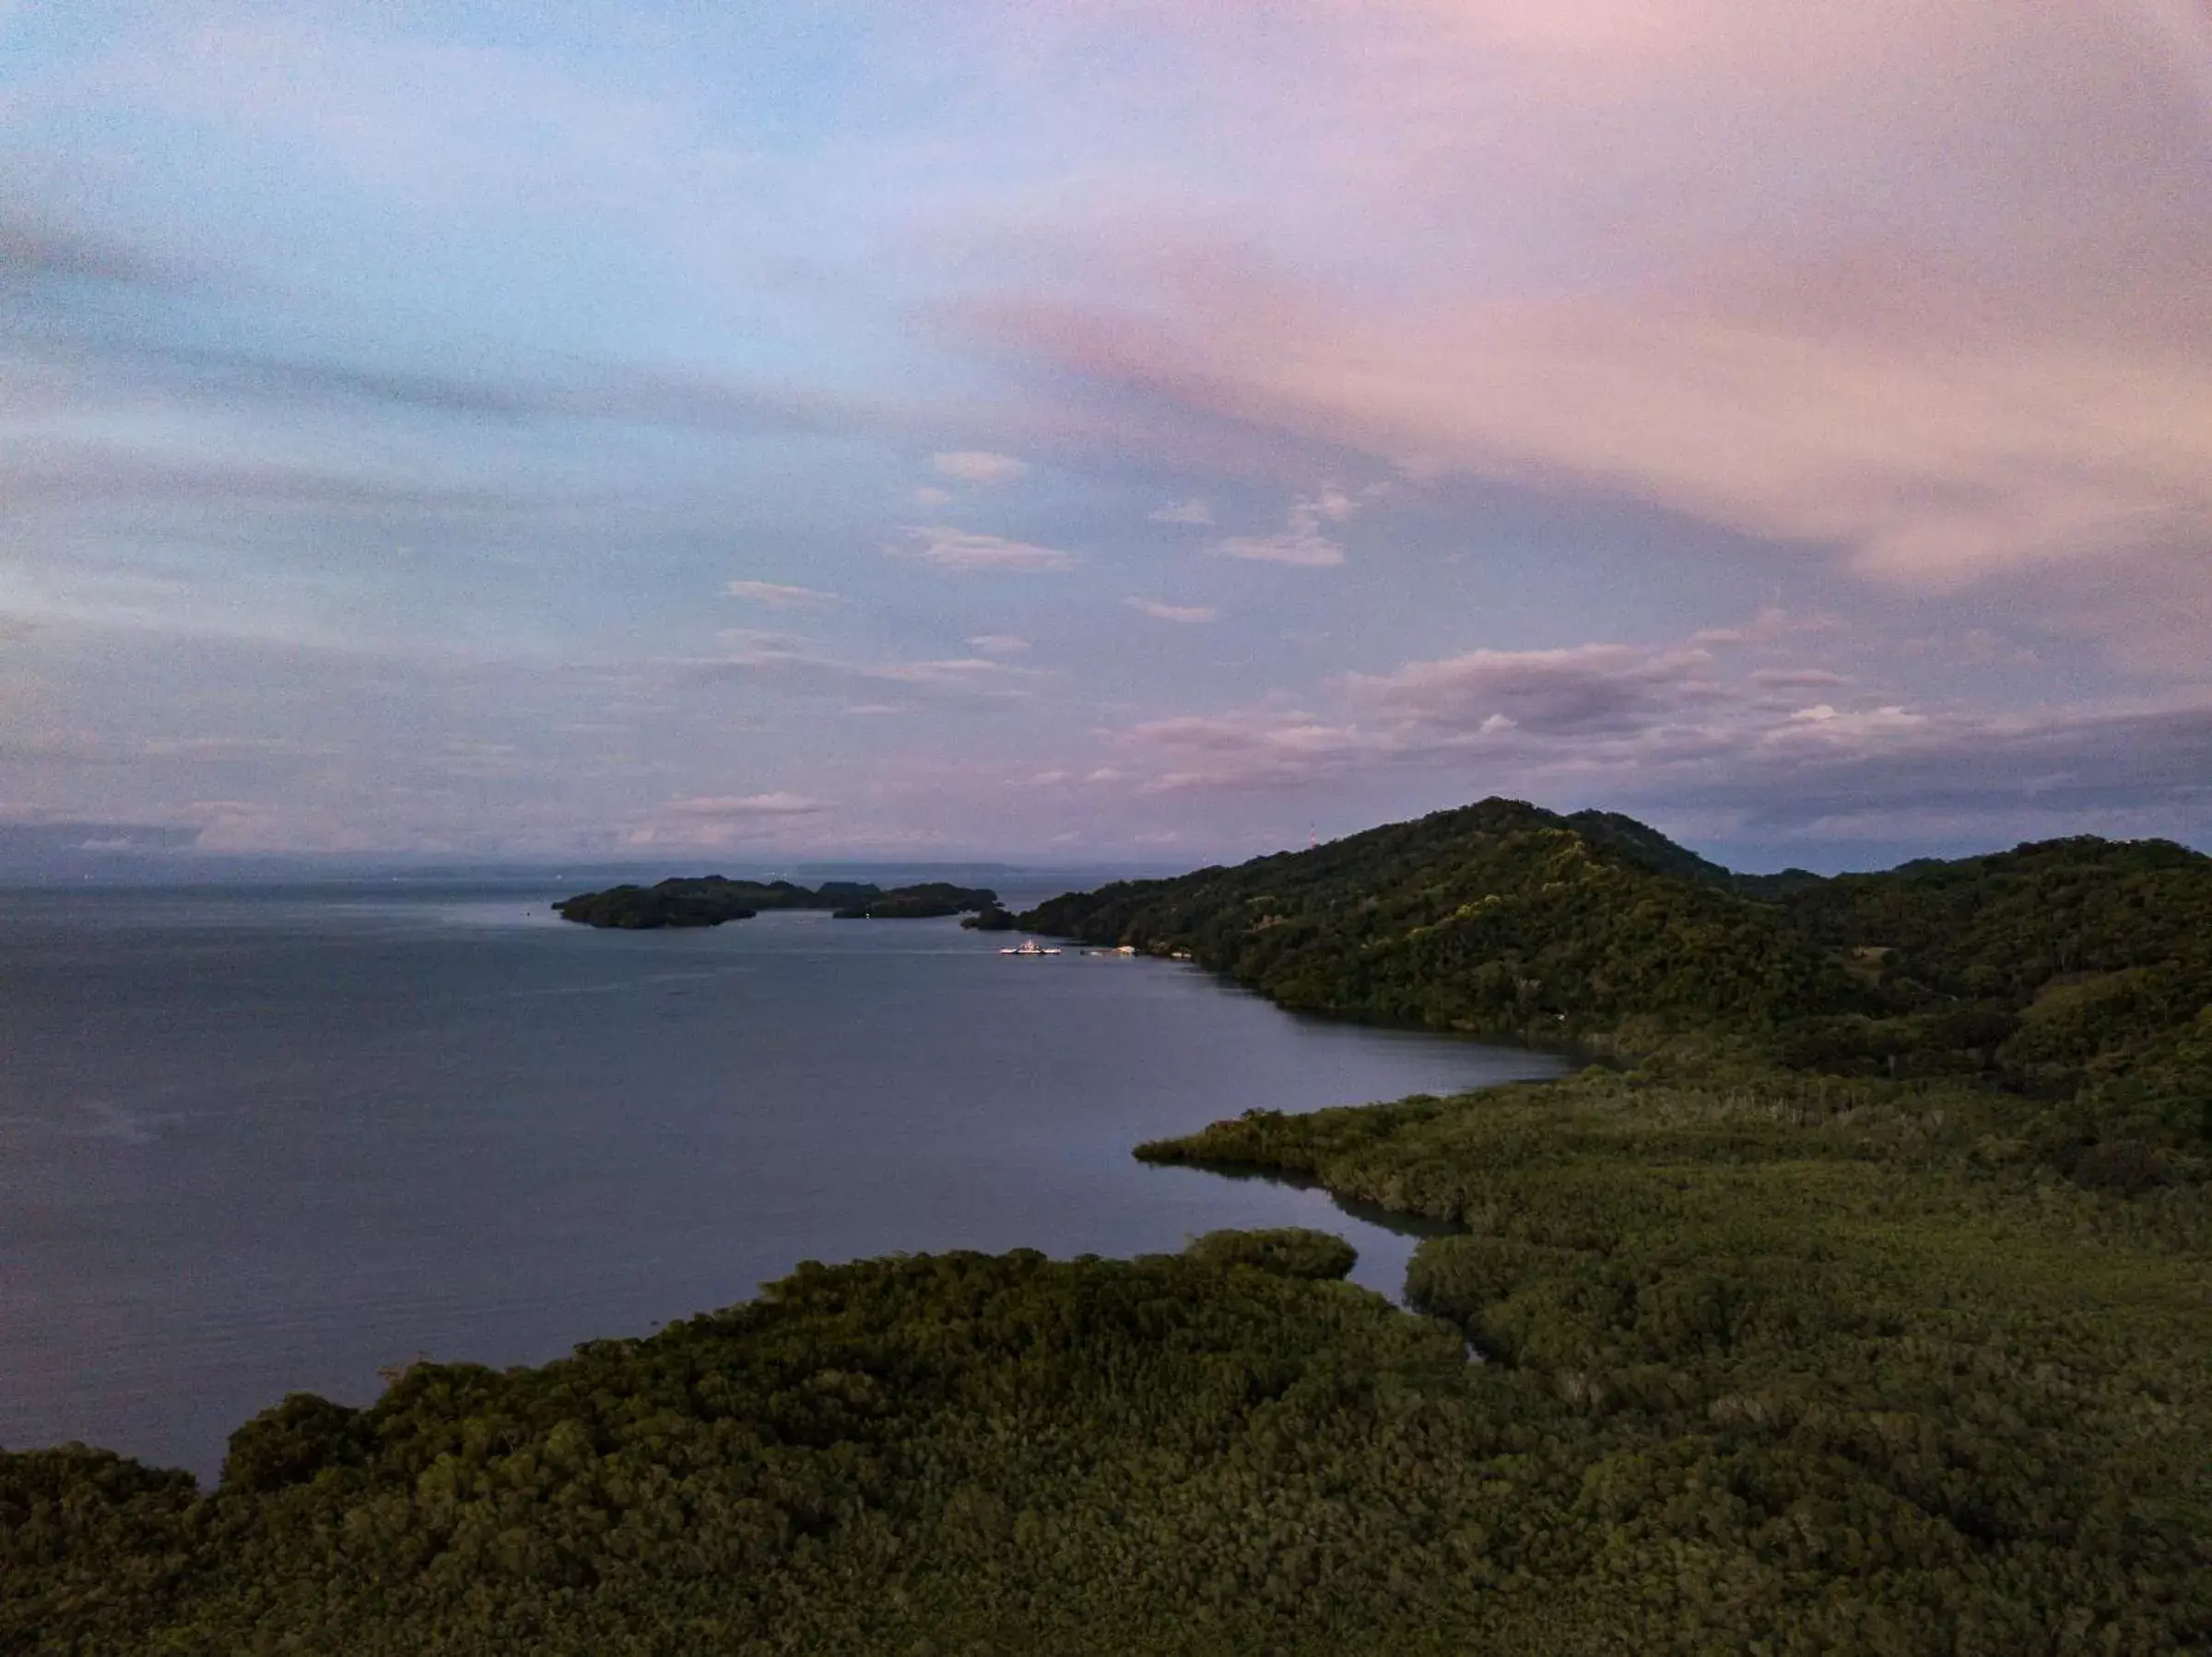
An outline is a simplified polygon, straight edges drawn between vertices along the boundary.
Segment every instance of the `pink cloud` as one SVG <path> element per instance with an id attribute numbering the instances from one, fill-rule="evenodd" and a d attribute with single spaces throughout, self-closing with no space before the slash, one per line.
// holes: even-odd
<path id="1" fill-rule="evenodd" d="M 1922 593 L 2075 568 L 2184 585 L 2202 609 L 2212 573 L 2212 230 L 2198 200 L 2211 53 L 2165 0 L 2063 11 L 1881 0 L 1806 19 L 1718 0 L 1344 0 L 1296 12 L 1232 0 L 1219 6 L 1057 6 L 1027 38 L 1061 68 L 1109 40 L 1167 88 L 1203 78 L 1210 98 L 1172 106 L 1132 68 L 1069 120 L 1124 103 L 1241 181 L 1241 193 L 1135 197 L 1076 226 L 1044 214 L 1000 226 L 1007 278 L 956 308 L 971 335 L 1121 394 L 1130 420 L 1208 421 L 1406 467 L 1638 499 L 1750 537 L 1839 554 L 1868 583 Z M 2083 620 L 2121 642 L 2177 627 L 2168 593 Z M 1319 563 L 1333 542 L 1314 531 L 1231 537 L 1234 555 Z"/>
<path id="2" fill-rule="evenodd" d="M 1276 296 L 1251 307 L 1232 300 L 1171 331 L 1128 319 L 1110 328 L 1093 311 L 1001 311 L 1000 329 L 1064 365 L 1159 397 L 1317 440 L 1350 444 L 1410 468 L 1630 493 L 1753 536 L 1843 546 L 1855 569 L 1874 579 L 1939 590 L 2026 565 L 2112 557 L 2178 538 L 2212 537 L 2212 367 L 2164 353 L 2068 345 L 1834 337 L 1770 321 L 1634 300 L 1475 303 L 1394 313 L 1312 300 L 1294 312 Z M 1230 538 L 1218 549 L 1233 556 L 1319 565 L 1342 561 L 1312 506 L 1301 502 L 1282 535 Z"/>

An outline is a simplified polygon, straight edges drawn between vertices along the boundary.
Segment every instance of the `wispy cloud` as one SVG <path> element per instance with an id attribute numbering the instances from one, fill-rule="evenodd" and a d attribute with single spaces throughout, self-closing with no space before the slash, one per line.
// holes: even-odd
<path id="1" fill-rule="evenodd" d="M 1127 366 L 1132 380 L 1218 407 L 1225 373 L 1237 380 L 1236 410 L 1425 468 L 1627 491 L 1753 537 L 1844 547 L 1853 568 L 1870 578 L 1935 592 L 2041 564 L 2100 559 L 2192 540 L 2212 531 L 2211 363 L 2169 348 L 1974 338 L 1924 340 L 1626 300 L 1576 300 L 1396 316 L 1312 310 L 1293 336 L 1248 337 L 1227 317 L 1205 379 L 1183 377 L 1184 335 L 1159 338 L 1162 357 Z M 1301 509 L 1283 535 L 1231 538 L 1218 548 L 1228 555 L 1312 565 L 1342 561 L 1315 513 Z"/>
<path id="2" fill-rule="evenodd" d="M 543 499 L 493 488 L 340 471 L 277 459 L 241 462 L 219 458 L 182 458 L 113 445 L 55 442 L 24 446 L 0 455 L 0 504 L 50 508 L 104 500 L 140 500 L 360 511 L 373 509 L 435 514 L 539 509 Z"/>
<path id="3" fill-rule="evenodd" d="M 2068 569 L 2121 597 L 2068 616 L 2124 649 L 2186 607 L 2199 655 L 2212 646 L 2212 304 L 2200 274 L 2212 261 L 2212 222 L 2201 212 L 2206 30 L 2162 3 L 2018 16 L 2002 6 L 1882 0 L 1796 29 L 1718 0 L 1567 0 L 1558 6 L 1385 0 L 1306 8 L 1288 25 L 1251 3 L 1141 16 L 1240 91 L 1186 117 L 1193 146 L 1265 129 L 1266 155 L 1240 151 L 1275 190 L 1262 210 L 1041 224 L 1053 279 L 1003 283 L 959 312 L 974 335 L 1158 420 L 1215 421 L 1411 470 L 1514 484 L 1553 497 L 1630 501 L 1801 556 L 1828 552 L 1876 590 L 1943 594 Z M 1238 538 L 1257 557 L 1319 555 L 1313 534 Z M 1246 54 L 1265 54 L 1266 75 L 1235 78 Z M 1865 98 L 1868 84 L 1900 89 L 1893 106 Z M 1482 255 L 1466 240 L 1478 201 Z"/>
<path id="4" fill-rule="evenodd" d="M 817 606 L 837 603 L 837 594 L 806 587 L 750 580 L 732 580 L 723 589 L 728 596 L 772 609 Z"/>
<path id="5" fill-rule="evenodd" d="M 751 383 L 742 380 L 607 361 L 516 359 L 471 374 L 429 368 L 364 364 L 310 355 L 286 356 L 104 336 L 76 341 L 68 359 L 86 396 L 130 397 L 152 391 L 213 404 L 262 403 L 355 412 L 378 408 L 505 424 L 558 420 L 597 421 L 709 432 L 743 433 L 844 429 L 895 423 L 888 416 L 833 395 Z"/>
<path id="6" fill-rule="evenodd" d="M 908 528 L 907 538 L 920 545 L 913 556 L 942 568 L 963 572 L 992 571 L 1056 571 L 1073 569 L 1079 560 L 1072 553 L 995 535 L 943 526 Z"/>
<path id="7" fill-rule="evenodd" d="M 1807 667 L 1784 669 L 1756 669 L 1747 676 L 1748 681 L 1759 687 L 1776 689 L 1797 689 L 1843 687 L 1851 683 L 1850 677 L 1827 669 Z"/>
<path id="8" fill-rule="evenodd" d="M 1030 698 L 1038 686 L 1054 677 L 1049 671 L 1018 666 L 986 656 L 862 664 L 813 652 L 795 645 L 735 649 L 724 655 L 686 659 L 660 664 L 660 670 L 678 685 L 747 684 L 809 696 L 847 697 L 861 695 L 872 703 L 893 699 L 951 706 L 982 707 L 1006 704 Z"/>
<path id="9" fill-rule="evenodd" d="M 1711 656 L 1698 649 L 1656 651 L 1623 644 L 1588 644 L 1566 649 L 1526 651 L 1479 650 L 1448 659 L 1410 663 L 1384 676 L 1347 675 L 1339 682 L 1351 702 L 1418 727 L 1450 730 L 1516 728 L 1547 736 L 1633 731 L 1724 699 L 1731 693 L 1712 676 Z"/>
<path id="10" fill-rule="evenodd" d="M 987 655 L 1004 655 L 1022 653 L 1031 650 L 1030 641 L 1018 636 L 1005 634 L 982 634 L 970 637 L 964 640 L 970 647 Z"/>
<path id="11" fill-rule="evenodd" d="M 679 796 L 667 800 L 619 835 L 621 845 L 635 850 L 653 848 L 719 850 L 751 842 L 777 843 L 790 828 L 815 832 L 814 820 L 832 811 L 830 804 L 783 790 L 744 796 Z"/>
<path id="12" fill-rule="evenodd" d="M 1209 504 L 1203 498 L 1192 497 L 1181 502 L 1162 507 L 1148 514 L 1150 522 L 1165 523 L 1206 526 L 1213 526 L 1217 521 Z"/>
<path id="13" fill-rule="evenodd" d="M 1304 567 L 1331 567 L 1345 562 L 1345 548 L 1322 531 L 1323 522 L 1341 523 L 1356 511 L 1356 503 L 1335 489 L 1325 489 L 1313 497 L 1298 499 L 1289 510 L 1285 529 L 1277 535 L 1264 536 L 1231 536 L 1216 542 L 1212 550 L 1225 557 Z"/>
<path id="14" fill-rule="evenodd" d="M 1030 469 L 1028 464 L 1016 457 L 990 452 L 955 451 L 935 453 L 931 462 L 940 474 L 966 483 L 989 486 L 1012 481 L 1027 475 Z"/>
<path id="15" fill-rule="evenodd" d="M 1141 793 L 1180 795 L 1310 790 L 1402 775 L 1461 778 L 1461 793 L 1503 791 L 1605 804 L 1712 807 L 1749 831 L 1895 841 L 1912 833 L 1884 813 L 1941 812 L 1955 834 L 2002 834 L 2007 823 L 2065 829 L 2067 820 L 2173 824 L 2212 806 L 2212 701 L 2199 699 L 2107 712 L 2054 711 L 2010 715 L 1884 701 L 1778 701 L 1789 680 L 1829 681 L 1814 670 L 1729 676 L 1696 648 L 1594 644 L 1548 652 L 1483 652 L 1337 680 L 1328 690 L 1335 711 L 1265 707 L 1144 721 L 1112 734 L 1107 747 Z"/>
<path id="16" fill-rule="evenodd" d="M 1132 596 L 1124 601 L 1128 606 L 1153 618 L 1172 623 L 1192 624 L 1209 622 L 1217 618 L 1218 612 L 1212 606 L 1183 606 L 1171 605 L 1143 597 Z"/>
<path id="17" fill-rule="evenodd" d="M 746 796 L 687 796 L 669 800 L 660 808 L 663 813 L 676 817 L 721 819 L 807 816 L 830 809 L 828 803 L 783 791 L 776 791 Z"/>
<path id="18" fill-rule="evenodd" d="M 1015 667 L 1000 661 L 978 657 L 910 662 L 869 670 L 870 676 L 887 682 L 939 687 L 967 687 L 1001 682 L 1011 677 L 1031 678 L 1043 676 L 1041 670 Z"/>

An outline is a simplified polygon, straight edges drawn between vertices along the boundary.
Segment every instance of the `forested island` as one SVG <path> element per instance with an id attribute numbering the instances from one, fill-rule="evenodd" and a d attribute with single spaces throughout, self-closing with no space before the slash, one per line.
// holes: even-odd
<path id="1" fill-rule="evenodd" d="M 871 883 L 830 881 L 812 888 L 782 880 L 763 882 L 708 876 L 667 878 L 649 887 L 629 884 L 572 896 L 550 906 L 563 919 L 599 928 L 629 930 L 714 926 L 775 910 L 830 911 L 834 918 L 904 919 L 942 917 L 998 907 L 995 891 L 935 882 L 886 889 Z"/>
<path id="2" fill-rule="evenodd" d="M 1569 1045 L 1603 1059 L 1565 1080 L 1290 1117 L 1253 1108 L 1140 1157 L 1296 1180 L 1452 1226 L 1416 1252 L 1406 1313 L 1340 1280 L 1349 1252 L 1318 1233 L 1216 1234 L 1175 1256 L 1055 1263 L 1030 1252 L 804 1266 L 751 1302 L 533 1370 L 418 1363 L 364 1411 L 296 1396 L 240 1428 L 218 1488 L 78 1447 L 0 1456 L 0 1649 L 39 1651 L 630 1652 L 2161 1652 L 2212 1649 L 2212 860 L 2171 843 L 2072 839 L 1869 876 L 1735 876 L 1628 818 L 1491 801 L 1298 852 L 1057 899 L 1018 918 L 1028 930 L 1192 958 L 1300 1011 Z"/>
<path id="3" fill-rule="evenodd" d="M 973 888 L 937 881 L 898 887 L 841 906 L 836 911 L 835 919 L 924 919 L 996 911 L 999 906 L 996 893 L 987 888 Z"/>

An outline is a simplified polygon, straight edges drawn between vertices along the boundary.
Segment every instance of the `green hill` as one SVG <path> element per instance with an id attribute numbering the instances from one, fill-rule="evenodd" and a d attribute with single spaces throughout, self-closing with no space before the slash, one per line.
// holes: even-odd
<path id="1" fill-rule="evenodd" d="M 1833 1022 L 1794 1034 L 1792 1057 L 1803 1067 L 1869 1074 L 1878 1065 L 1899 1074 L 1975 1073 L 2037 1096 L 2088 1095 L 2155 1136 L 2187 1138 L 2212 1126 L 2174 1085 L 2181 1072 L 2201 1063 L 2202 1012 L 2212 1000 L 2212 860 L 2168 841 L 2114 842 L 2082 837 L 2020 846 L 2008 852 L 1944 863 L 1922 862 L 1885 875 L 1843 876 L 1802 888 L 1783 899 L 1783 911 L 1805 935 L 1853 960 L 1878 992 L 1887 1015 L 1882 1020 Z"/>
<path id="2" fill-rule="evenodd" d="M 1623 814 L 1584 809 L 1564 817 L 1565 824 L 1591 842 L 1603 845 L 1653 873 L 1723 885 L 1729 885 L 1736 878 L 1728 870 L 1674 842 L 1651 827 Z"/>
<path id="3" fill-rule="evenodd" d="M 1577 1042 L 1630 1058 L 1728 1056 L 1796 1072 L 1896 1078 L 1960 1077 L 2034 1101 L 2018 1113 L 2062 1160 L 2112 1140 L 2197 1156 L 2210 1135 L 2212 859 L 2165 841 L 2113 842 L 2085 836 L 1876 875 L 1740 878 L 1615 813 L 1560 816 L 1518 802 L 1494 800 L 1234 866 L 1059 897 L 1018 918 L 1024 929 L 1165 953 L 1181 952 L 1297 1010 L 1545 1041 Z"/>
<path id="4" fill-rule="evenodd" d="M 1168 880 L 1124 883 L 1055 899 L 1019 918 L 1025 929 L 1160 952 L 1181 951 L 1298 1010 L 1543 1040 L 1614 1039 L 1641 1028 L 1679 1032 L 1717 1027 L 1748 1040 L 1802 1016 L 1877 1010 L 1880 1003 L 1836 950 L 1823 948 L 1780 911 L 1735 896 L 1722 871 L 1629 819 L 1586 813 L 1578 822 L 1518 802 L 1493 800 L 1314 847 Z"/>

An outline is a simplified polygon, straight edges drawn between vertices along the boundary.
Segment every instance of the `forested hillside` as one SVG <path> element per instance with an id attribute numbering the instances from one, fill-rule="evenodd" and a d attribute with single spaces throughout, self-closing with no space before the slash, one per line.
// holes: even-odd
<path id="1" fill-rule="evenodd" d="M 2015 1121 L 2062 1160 L 2080 1160 L 2097 1145 L 2130 1146 L 2089 1162 L 2108 1174 L 2204 1156 L 2212 1122 L 2212 859 L 2167 841 L 2111 842 L 2086 836 L 1871 876 L 1735 877 L 1627 817 L 1589 812 L 1567 817 L 1516 802 L 1492 800 L 1294 853 L 1057 898 L 1019 918 L 1028 929 L 1192 957 L 1288 1006 L 1309 1011 L 1588 1046 L 1630 1058 L 1764 1064 L 1793 1072 L 1893 1078 L 1967 1078 L 2021 1099 Z"/>
<path id="2" fill-rule="evenodd" d="M 1319 846 L 1168 880 L 1127 882 L 1053 899 L 1018 918 L 1030 930 L 1161 952 L 1180 950 L 1298 1009 L 1500 1035 L 1557 1039 L 1612 1033 L 1633 1022 L 1682 1030 L 1724 1022 L 1733 1029 L 1759 1032 L 1797 1016 L 1876 1009 L 1879 1000 L 1834 951 L 1822 948 L 1775 908 L 1738 898 L 1721 881 L 1659 872 L 1712 868 L 1649 830 L 1621 833 L 1626 819 L 1597 819 L 1587 835 L 1559 816 L 1514 802 L 1494 800 Z"/>
<path id="3" fill-rule="evenodd" d="M 2014 852 L 1806 885 L 1784 899 L 1782 909 L 1807 937 L 1853 961 L 1878 991 L 1885 1017 L 1824 1020 L 1790 1032 L 1783 1056 L 1801 1068 L 1864 1074 L 1971 1074 L 2034 1098 L 2080 1099 L 2081 1108 L 2065 1114 L 2079 1135 L 2136 1138 L 2201 1150 L 2212 1128 L 2212 858 L 2161 841 L 2118 843 L 2085 837 L 2021 846 Z"/>

